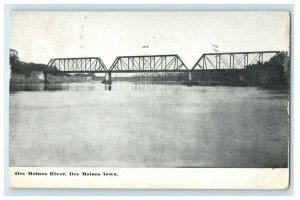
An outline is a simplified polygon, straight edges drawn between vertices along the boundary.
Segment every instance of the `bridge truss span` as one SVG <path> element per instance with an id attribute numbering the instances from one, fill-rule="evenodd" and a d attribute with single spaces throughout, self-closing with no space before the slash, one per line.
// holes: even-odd
<path id="1" fill-rule="evenodd" d="M 188 71 L 188 69 L 178 55 L 146 55 L 144 56 L 125 56 L 117 57 L 115 61 L 113 63 L 109 70 L 111 72 L 123 73 L 130 72 L 173 72 Z"/>
<path id="2" fill-rule="evenodd" d="M 52 72 L 69 73 L 87 73 L 91 72 L 98 73 L 104 73 L 108 71 L 106 67 L 102 61 L 99 57 L 82 57 L 80 58 L 54 58 L 49 61 L 48 66 L 48 70 Z"/>
<path id="3" fill-rule="evenodd" d="M 192 70 L 199 69 L 205 70 L 214 69 L 245 69 L 246 67 L 247 66 L 258 63 L 262 63 L 268 60 L 277 53 L 279 53 L 279 51 L 258 51 L 256 52 L 237 52 L 215 53 L 206 53 L 202 55 L 193 67 Z"/>

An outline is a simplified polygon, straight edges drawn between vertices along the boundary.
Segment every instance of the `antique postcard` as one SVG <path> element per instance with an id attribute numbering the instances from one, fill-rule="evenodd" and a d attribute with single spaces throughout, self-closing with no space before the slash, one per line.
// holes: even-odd
<path id="1" fill-rule="evenodd" d="M 10 16 L 9 67 L 10 72 L 9 95 L 9 159 L 9 178 L 11 188 L 94 188 L 215 189 L 286 189 L 289 184 L 289 140 L 290 136 L 289 119 L 290 85 L 290 13 L 285 11 L 13 11 Z"/>

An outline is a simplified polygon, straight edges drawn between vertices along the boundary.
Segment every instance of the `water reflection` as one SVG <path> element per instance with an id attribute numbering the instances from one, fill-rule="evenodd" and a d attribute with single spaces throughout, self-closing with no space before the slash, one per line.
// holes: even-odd
<path id="1" fill-rule="evenodd" d="M 105 84 L 105 90 L 112 90 L 112 85 L 110 84 Z"/>
<path id="2" fill-rule="evenodd" d="M 251 87 L 202 86 L 188 87 L 178 82 L 116 82 L 111 85 L 98 82 L 61 84 L 11 85 L 10 106 L 10 155 L 19 155 L 10 157 L 10 166 L 34 166 L 38 167 L 49 166 L 64 167 L 68 166 L 95 167 L 208 167 L 286 167 L 288 162 L 288 143 L 289 131 L 287 104 L 288 106 L 288 95 Z M 36 91 L 34 92 L 18 92 L 20 91 Z"/>
<path id="3" fill-rule="evenodd" d="M 10 90 L 11 92 L 18 91 L 42 91 L 47 90 L 46 86 L 48 85 L 40 84 L 12 84 L 14 85 L 10 85 Z"/>
<path id="4" fill-rule="evenodd" d="M 112 89 L 112 84 L 92 83 L 63 83 L 61 84 L 11 84 L 10 87 L 10 92 L 25 91 L 87 91 L 100 90 L 111 91 Z M 152 92 L 165 91 L 173 90 L 171 91 L 179 91 L 182 86 L 186 87 L 185 86 L 178 82 L 114 82 L 114 90 L 120 91 L 124 89 L 123 86 L 126 85 L 130 85 L 132 91 L 148 91 Z M 190 88 L 187 90 L 191 90 Z M 127 86 L 126 89 L 128 89 Z"/>
<path id="5" fill-rule="evenodd" d="M 184 86 L 186 89 L 185 85 L 182 85 L 180 82 L 156 82 L 152 81 L 154 82 L 134 82 L 132 85 L 132 90 L 135 91 L 147 91 L 151 92 L 168 91 L 178 91 Z"/>
<path id="6" fill-rule="evenodd" d="M 71 84 L 65 83 L 67 84 L 16 84 L 10 85 L 10 92 L 25 91 L 92 91 L 96 89 L 95 85 L 91 84 Z"/>
<path id="7" fill-rule="evenodd" d="M 131 91 L 148 92 L 165 92 L 172 91 L 176 93 L 182 91 L 196 91 L 203 94 L 209 92 L 211 88 L 215 88 L 217 92 L 221 88 L 228 88 L 228 90 L 236 91 L 237 90 L 243 90 L 248 91 L 247 87 L 240 87 L 220 86 L 222 87 L 216 86 L 201 86 L 190 87 L 179 82 L 153 82 L 149 81 L 139 82 L 117 82 L 117 81 L 112 84 L 104 84 L 100 82 L 74 83 L 50 84 L 10 84 L 10 92 L 13 93 L 21 91 L 25 91 L 29 92 L 36 91 L 48 91 L 52 92 L 59 91 L 112 91 L 112 85 L 114 85 L 114 92 L 121 92 L 131 90 Z M 272 90 L 265 90 L 269 93 L 274 95 L 267 98 L 278 98 L 277 95 L 285 99 L 286 92 L 282 91 Z M 257 90 L 264 90 L 259 88 L 254 89 Z M 265 98 L 260 96 L 256 98 Z"/>

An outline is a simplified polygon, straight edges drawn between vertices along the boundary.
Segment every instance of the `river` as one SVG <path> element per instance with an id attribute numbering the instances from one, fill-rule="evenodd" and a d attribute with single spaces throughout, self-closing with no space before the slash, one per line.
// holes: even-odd
<path id="1" fill-rule="evenodd" d="M 74 83 L 48 86 L 40 85 L 16 85 L 10 88 L 9 111 L 10 122 L 9 135 L 10 166 L 55 167 L 211 167 L 288 167 L 288 144 L 289 136 L 288 113 L 288 94 L 278 91 L 266 90 L 254 87 L 196 86 L 190 87 L 174 83 L 113 82 L 111 88 L 100 83 Z"/>

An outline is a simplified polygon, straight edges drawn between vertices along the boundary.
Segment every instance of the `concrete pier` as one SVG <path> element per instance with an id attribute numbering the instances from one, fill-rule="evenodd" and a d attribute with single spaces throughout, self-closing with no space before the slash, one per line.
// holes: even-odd
<path id="1" fill-rule="evenodd" d="M 107 83 L 112 83 L 111 74 L 111 72 L 107 72 L 106 74 L 105 72 L 105 80 L 102 82 Z"/>
<path id="2" fill-rule="evenodd" d="M 47 78 L 48 76 L 47 72 L 44 72 L 44 84 L 47 84 L 48 82 Z"/>
<path id="3" fill-rule="evenodd" d="M 191 81 L 192 81 L 192 72 L 190 70 L 188 73 L 188 80 Z"/>

